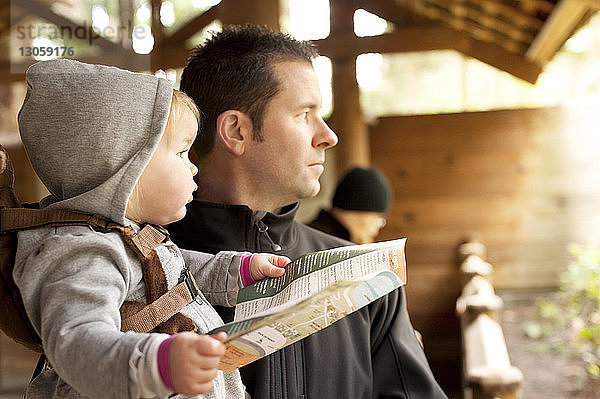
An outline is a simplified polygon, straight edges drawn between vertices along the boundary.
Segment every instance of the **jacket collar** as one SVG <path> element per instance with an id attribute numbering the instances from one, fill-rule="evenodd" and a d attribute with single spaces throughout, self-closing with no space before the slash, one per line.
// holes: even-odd
<path id="1" fill-rule="evenodd" d="M 238 251 L 248 250 L 253 251 L 278 252 L 294 246 L 297 240 L 297 225 L 293 222 L 299 207 L 299 203 L 291 204 L 282 208 L 281 213 L 277 214 L 265 211 L 255 211 L 244 205 L 233 205 L 197 200 L 193 200 L 188 206 L 187 216 L 181 221 L 176 223 L 169 229 L 182 242 L 187 242 L 193 248 L 200 246 L 208 250 L 225 248 Z"/>

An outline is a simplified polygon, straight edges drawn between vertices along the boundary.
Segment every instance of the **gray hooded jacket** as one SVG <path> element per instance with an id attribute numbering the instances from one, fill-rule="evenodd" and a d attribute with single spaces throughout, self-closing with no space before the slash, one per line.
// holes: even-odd
<path id="1" fill-rule="evenodd" d="M 145 302 L 145 289 L 140 264 L 135 254 L 123 241 L 119 233 L 94 231 L 91 227 L 68 226 L 20 232 L 14 276 L 32 324 L 41 338 L 46 355 L 53 368 L 40 374 L 28 387 L 27 398 L 116 398 L 165 397 L 171 394 L 160 379 L 156 358 L 159 344 L 169 336 L 162 334 L 121 333 L 119 308 L 126 299 Z M 19 115 L 19 130 L 31 164 L 51 194 L 42 201 L 42 206 L 98 214 L 121 224 L 139 228 L 125 218 L 127 201 L 139 177 L 155 151 L 166 125 L 173 90 L 168 81 L 150 75 L 135 73 L 112 67 L 85 64 L 70 60 L 54 60 L 34 64 L 27 72 L 27 94 Z M 170 289 L 175 285 L 185 264 L 191 269 L 203 292 L 181 311 L 196 323 L 200 332 L 206 332 L 223 323 L 206 298 L 212 303 L 233 306 L 239 285 L 239 253 L 223 252 L 215 256 L 192 251 L 181 250 L 170 241 L 157 248 Z M 212 390 L 202 398 L 244 398 L 244 391 L 239 372 L 219 372 Z"/>

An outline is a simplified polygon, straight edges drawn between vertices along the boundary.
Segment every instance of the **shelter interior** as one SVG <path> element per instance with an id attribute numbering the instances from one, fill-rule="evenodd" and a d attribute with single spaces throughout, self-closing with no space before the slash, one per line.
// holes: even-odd
<path id="1" fill-rule="evenodd" d="M 591 20 L 600 7 L 598 0 L 329 0 L 329 33 L 313 41 L 320 53 L 331 60 L 332 111 L 327 120 L 341 140 L 328 162 L 321 195 L 303 205 L 301 217 L 308 218 L 318 208 L 327 206 L 337 176 L 352 166 L 376 165 L 391 179 L 395 200 L 380 240 L 407 236 L 408 285 L 406 290 L 412 322 L 424 337 L 425 349 L 438 380 L 449 393 L 460 396 L 461 364 L 459 323 L 454 305 L 462 290 L 455 249 L 467 235 L 478 234 L 487 246 L 488 261 L 495 266 L 494 283 L 497 289 L 511 290 L 556 287 L 558 273 L 570 262 L 566 244 L 600 236 L 600 218 L 595 210 L 600 195 L 597 129 L 600 117 L 593 105 L 562 106 L 419 115 L 390 115 L 370 117 L 365 113 L 357 77 L 357 56 L 368 53 L 403 54 L 450 50 L 484 63 L 533 85 L 570 37 Z M 60 27 L 76 36 L 70 43 L 81 61 L 114 65 L 137 71 L 181 71 L 189 52 L 217 20 L 221 25 L 254 23 L 281 30 L 289 16 L 292 0 L 237 0 L 207 1 L 169 25 L 161 16 L 165 1 L 113 0 L 105 11 L 116 30 L 93 33 L 91 21 L 93 5 L 101 2 L 69 0 L 4 0 L 0 4 L 0 142 L 7 147 L 16 166 L 18 193 L 22 201 L 37 201 L 45 192 L 29 165 L 18 136 L 15 115 L 24 97 L 24 70 L 37 59 L 23 55 L 18 48 L 31 46 L 42 25 Z M 150 11 L 147 27 L 154 38 L 149 51 L 137 50 L 131 34 L 135 16 L 142 4 Z M 376 36 L 361 36 L 356 34 L 355 13 L 360 9 L 387 21 L 389 28 Z M 8 367 L 0 363 L 0 376 Z"/>

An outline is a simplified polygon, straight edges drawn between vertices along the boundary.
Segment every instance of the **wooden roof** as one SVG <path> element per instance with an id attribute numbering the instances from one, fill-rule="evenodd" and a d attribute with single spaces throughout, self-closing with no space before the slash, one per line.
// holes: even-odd
<path id="1" fill-rule="evenodd" d="M 599 1 L 547 0 L 511 0 L 505 1 L 483 0 L 471 1 L 423 0 L 415 3 L 416 12 L 432 20 L 439 21 L 467 34 L 475 40 L 486 42 L 493 46 L 498 46 L 509 53 L 518 55 L 526 61 L 542 66 L 552 58 L 565 42 L 600 6 Z"/>
<path id="2" fill-rule="evenodd" d="M 600 8 L 600 0 L 591 0 L 352 0 L 353 7 L 363 9 L 384 18 L 396 26 L 393 32 L 375 37 L 353 38 L 351 32 L 335 31 L 326 39 L 316 41 L 323 55 L 342 57 L 367 52 L 405 52 L 446 49 L 455 50 L 512 74 L 531 83 L 535 82 L 543 67 L 575 32 L 581 26 Z M 350 43 L 345 46 L 340 43 Z"/>
<path id="3" fill-rule="evenodd" d="M 331 0 L 331 33 L 328 38 L 314 41 L 322 54 L 331 57 L 345 58 L 368 52 L 384 53 L 452 49 L 482 61 L 530 82 L 535 82 L 543 67 L 556 53 L 570 36 L 600 8 L 600 0 Z M 120 43 L 102 38 L 93 40 L 101 54 L 84 58 L 89 62 L 110 63 L 132 69 L 143 69 L 148 66 L 152 69 L 179 67 L 184 66 L 189 50 L 185 45 L 185 41 L 217 18 L 225 23 L 253 22 L 265 25 L 265 15 L 272 20 L 273 8 L 278 13 L 278 0 L 225 0 L 205 12 L 194 16 L 178 30 L 167 35 L 157 18 L 153 18 L 153 33 L 157 44 L 150 55 L 138 55 L 130 47 L 130 43 Z M 0 0 L 0 41 L 5 41 L 16 24 L 33 16 L 57 25 L 75 28 L 82 25 L 69 17 L 52 10 L 49 0 Z M 364 9 L 393 23 L 394 31 L 379 36 L 358 37 L 353 34 L 351 17 L 356 9 Z M 23 79 L 21 75 L 11 77 L 9 61 L 5 54 L 0 54 L 3 81 Z M 123 20 L 133 12 L 133 0 L 120 0 L 119 4 L 124 5 L 121 14 Z M 78 4 L 77 0 L 60 0 L 51 3 Z M 161 0 L 151 0 L 153 8 L 159 9 Z M 32 63 L 33 59 L 22 59 L 25 64 Z"/>

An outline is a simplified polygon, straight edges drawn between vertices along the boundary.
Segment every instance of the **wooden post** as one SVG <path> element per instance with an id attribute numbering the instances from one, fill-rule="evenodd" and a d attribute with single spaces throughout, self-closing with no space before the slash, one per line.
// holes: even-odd
<path id="1" fill-rule="evenodd" d="M 370 162 L 370 153 L 368 129 L 363 116 L 360 104 L 359 88 L 356 77 L 356 54 L 349 56 L 332 58 L 332 65 L 333 112 L 330 120 L 332 127 L 340 139 L 336 153 L 338 176 L 352 166 L 368 166 Z M 330 0 L 331 26 L 330 38 L 341 37 L 351 37 L 356 39 L 353 28 L 353 19 L 355 8 L 351 1 Z M 344 44 L 353 47 L 349 43 Z"/>
<path id="2" fill-rule="evenodd" d="M 458 249 L 458 258 L 461 263 L 461 274 L 468 279 L 456 304 L 456 310 L 460 319 L 463 356 L 463 375 L 464 397 L 475 399 L 519 399 L 521 395 L 521 387 L 523 375 L 519 369 L 511 365 L 505 339 L 497 317 L 497 311 L 503 307 L 502 300 L 495 294 L 492 284 L 485 278 L 490 276 L 493 270 L 492 266 L 484 260 L 486 250 L 484 245 L 479 241 L 470 241 L 460 245 Z"/>
<path id="3" fill-rule="evenodd" d="M 151 0 L 151 30 L 154 41 L 154 50 L 150 53 L 151 59 L 151 72 L 154 72 L 161 68 L 163 64 L 162 59 L 163 61 L 162 43 L 165 36 L 164 27 L 160 19 L 160 12 L 162 1 L 160 0 Z"/>
<path id="4" fill-rule="evenodd" d="M 356 78 L 356 58 L 350 59 L 337 59 L 332 61 L 333 109 L 333 113 L 331 117 L 332 127 L 340 138 L 336 155 L 338 175 L 354 166 L 368 166 L 370 162 L 370 153 L 368 129 L 363 116 L 360 104 L 358 84 Z"/>
<path id="5" fill-rule="evenodd" d="M 221 8 L 221 12 L 219 16 L 223 24 L 232 24 L 243 25 L 247 23 L 252 23 L 258 25 L 264 25 L 274 30 L 280 30 L 279 20 L 280 16 L 280 9 L 279 0 L 223 0 L 224 5 Z"/>

